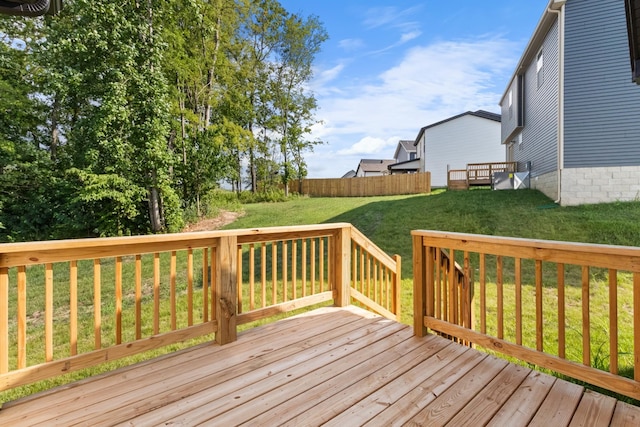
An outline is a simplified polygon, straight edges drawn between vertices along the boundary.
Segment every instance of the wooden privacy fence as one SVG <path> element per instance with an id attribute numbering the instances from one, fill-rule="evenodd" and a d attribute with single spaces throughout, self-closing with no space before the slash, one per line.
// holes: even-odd
<path id="1" fill-rule="evenodd" d="M 237 326 L 295 309 L 332 301 L 339 306 L 349 305 L 352 301 L 390 318 L 400 319 L 400 259 L 390 257 L 349 224 L 338 224 L 188 233 L 148 236 L 5 244 L 0 244 L 0 391 L 186 340 L 210 334 L 221 344 L 235 341 Z"/>
<path id="2" fill-rule="evenodd" d="M 421 173 L 391 175 L 367 177 L 346 178 L 336 179 L 306 179 L 302 181 L 302 194 L 319 197 L 349 197 L 380 196 L 410 194 L 422 194 L 431 192 L 431 176 L 429 172 Z"/>
<path id="3" fill-rule="evenodd" d="M 414 328 L 417 336 L 423 336 L 427 329 L 484 347 L 640 400 L 640 248 L 545 241 L 430 231 L 413 231 L 414 268 Z M 452 260 L 458 260 L 467 279 L 460 280 L 439 260 L 444 249 Z"/>

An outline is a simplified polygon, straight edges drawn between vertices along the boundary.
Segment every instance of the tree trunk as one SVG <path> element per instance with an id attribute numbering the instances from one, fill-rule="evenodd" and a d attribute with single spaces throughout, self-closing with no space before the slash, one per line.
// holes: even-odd
<path id="1" fill-rule="evenodd" d="M 56 94 L 52 108 L 51 115 L 51 133 L 50 156 L 52 161 L 55 161 L 57 156 L 57 149 L 59 142 L 59 136 L 58 121 L 60 108 L 59 99 Z"/>
<path id="2" fill-rule="evenodd" d="M 152 231 L 155 233 L 162 231 L 163 227 L 161 216 L 160 204 L 160 197 L 158 189 L 155 187 L 151 187 L 149 190 L 149 215 L 151 226 Z"/>

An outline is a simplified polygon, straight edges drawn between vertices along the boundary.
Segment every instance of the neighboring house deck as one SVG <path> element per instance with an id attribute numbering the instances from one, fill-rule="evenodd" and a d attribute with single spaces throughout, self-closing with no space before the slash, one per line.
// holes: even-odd
<path id="1" fill-rule="evenodd" d="M 451 190 L 463 190 L 468 189 L 473 186 L 490 186 L 493 182 L 493 174 L 501 172 L 516 172 L 517 163 L 513 162 L 499 162 L 497 163 L 478 163 L 468 164 L 465 169 L 448 171 L 447 188 Z"/>
<path id="2" fill-rule="evenodd" d="M 413 328 L 401 323 L 401 258 L 387 254 L 348 223 L 303 226 L 0 245 L 0 389 L 6 390 L 195 338 L 209 342 L 4 404 L 0 412 L 0 425 L 340 425 L 543 425 L 639 425 L 639 408 L 497 357 L 502 354 L 636 399 L 640 398 L 640 249 L 429 231 L 413 231 Z M 292 318 L 273 321 L 275 314 L 313 308 Z M 581 312 L 580 320 L 570 322 L 569 310 Z M 496 356 L 472 348 L 471 343 L 491 350 Z M 604 350 L 608 356 L 608 365 L 598 362 Z M 271 318 L 272 322 L 260 327 L 252 323 Z M 620 374 L 632 370 L 633 379 Z"/>
<path id="3" fill-rule="evenodd" d="M 417 339 L 408 325 L 391 321 L 354 307 L 320 309 L 242 333 L 236 342 L 224 346 L 206 344 L 57 389 L 5 406 L 0 412 L 0 422 L 4 425 L 110 425 L 123 424 L 139 426 L 162 425 L 339 426 L 414 424 L 438 426 L 523 425 L 563 426 L 568 425 L 637 425 L 640 421 L 640 409 L 584 389 L 580 386 L 505 361 L 435 335 Z"/>

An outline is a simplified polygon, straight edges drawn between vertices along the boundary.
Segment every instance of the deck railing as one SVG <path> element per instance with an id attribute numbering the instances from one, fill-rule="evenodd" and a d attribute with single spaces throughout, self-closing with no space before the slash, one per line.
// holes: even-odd
<path id="1" fill-rule="evenodd" d="M 400 259 L 389 257 L 348 223 L 324 225 L 202 232 L 148 236 L 5 244 L 0 244 L 0 391 L 213 333 L 218 343 L 225 344 L 236 340 L 237 326 L 285 312 L 324 302 L 342 306 L 355 302 L 392 319 L 400 317 Z"/>
<path id="2" fill-rule="evenodd" d="M 489 349 L 636 399 L 640 399 L 640 248 L 533 240 L 429 231 L 413 231 L 414 266 L 414 328 L 418 337 L 426 334 L 428 329 L 461 341 L 467 341 Z M 455 281 L 450 269 L 445 272 L 437 256 L 443 250 L 448 251 L 449 257 L 463 265 L 467 280 Z"/>
<path id="3" fill-rule="evenodd" d="M 516 172 L 517 166 L 517 162 L 494 162 L 490 163 L 468 163 L 466 169 L 454 170 L 449 170 L 447 176 L 447 187 L 452 190 L 466 189 L 470 186 L 486 186 L 492 184 L 493 174 L 497 172 Z"/>

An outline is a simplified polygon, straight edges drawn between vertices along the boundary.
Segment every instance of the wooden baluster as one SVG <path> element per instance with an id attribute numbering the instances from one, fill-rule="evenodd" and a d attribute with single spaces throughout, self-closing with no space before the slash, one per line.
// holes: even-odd
<path id="1" fill-rule="evenodd" d="M 122 257 L 116 257 L 115 262 L 115 290 L 116 330 L 115 329 L 116 337 L 116 344 L 122 344 Z"/>
<path id="2" fill-rule="evenodd" d="M 292 271 L 291 272 L 292 278 L 291 276 L 292 284 L 292 299 L 295 300 L 297 299 L 297 257 L 298 253 L 297 240 L 292 240 L 291 261 L 291 267 Z"/>
<path id="3" fill-rule="evenodd" d="M 177 330 L 177 319 L 176 296 L 176 258 L 177 254 L 176 251 L 172 251 L 170 257 L 170 302 L 171 330 Z"/>
<path id="4" fill-rule="evenodd" d="M 301 265 L 302 273 L 301 271 L 302 279 L 302 297 L 307 297 L 307 239 L 302 239 L 301 258 Z"/>
<path id="5" fill-rule="evenodd" d="M 135 333 L 136 339 L 142 339 L 142 255 L 136 253 L 135 260 L 135 326 L 136 330 Z"/>
<path id="6" fill-rule="evenodd" d="M 69 294 L 70 304 L 70 355 L 77 355 L 78 325 L 78 291 L 77 293 L 78 283 L 77 279 L 78 277 L 77 260 L 70 261 L 70 290 Z"/>
<path id="7" fill-rule="evenodd" d="M 26 311 L 27 297 L 26 292 L 27 288 L 26 267 L 24 266 L 18 266 L 18 298 L 17 302 L 18 326 L 18 356 L 17 365 L 18 369 L 26 368 L 27 364 L 26 346 L 27 340 L 27 326 Z"/>
<path id="8" fill-rule="evenodd" d="M 238 296 L 237 297 L 237 310 L 238 314 L 243 313 L 243 257 L 242 259 L 243 250 L 241 245 L 238 245 L 237 249 L 237 271 L 236 284 Z M 215 275 L 212 271 L 212 277 Z"/>
<path id="9" fill-rule="evenodd" d="M 590 343 L 590 298 L 589 291 L 590 285 L 589 270 L 589 266 L 582 266 L 582 312 L 583 356 L 583 364 L 586 366 L 591 366 Z"/>
<path id="10" fill-rule="evenodd" d="M 516 325 L 516 345 L 522 345 L 522 320 L 523 315 L 522 310 L 522 261 L 519 257 L 514 259 L 515 269 L 515 297 Z"/>
<path id="11" fill-rule="evenodd" d="M 45 265 L 45 359 L 48 363 L 53 360 L 53 314 L 54 310 L 53 303 L 53 265 L 49 263 Z"/>
<path id="12" fill-rule="evenodd" d="M 359 248 L 360 252 L 360 292 L 365 295 L 365 254 L 364 249 L 361 247 Z"/>
<path id="13" fill-rule="evenodd" d="M 188 326 L 193 326 L 193 263 L 193 251 L 190 247 L 187 252 L 187 306 L 188 314 L 187 312 L 188 320 Z"/>
<path id="14" fill-rule="evenodd" d="M 610 366 L 609 371 L 613 374 L 618 374 L 618 302 L 617 293 L 618 289 L 617 270 L 613 269 L 609 269 L 609 330 L 610 328 L 609 335 L 610 345 L 609 354 Z"/>
<path id="15" fill-rule="evenodd" d="M 208 313 L 208 293 L 209 271 L 209 248 L 203 248 L 202 253 L 202 291 L 203 295 L 202 310 L 202 322 L 206 322 L 209 320 Z"/>
<path id="16" fill-rule="evenodd" d="M 255 249 L 254 244 L 250 244 L 249 249 L 249 300 L 250 298 L 249 304 L 250 310 L 255 310 Z"/>
<path id="17" fill-rule="evenodd" d="M 497 336 L 500 340 L 504 338 L 504 296 L 503 273 L 503 256 L 498 256 L 496 261 L 497 267 L 497 275 L 496 279 L 497 293 Z"/>
<path id="18" fill-rule="evenodd" d="M 480 286 L 480 311 L 481 332 L 486 335 L 486 314 L 487 310 L 486 305 L 486 261 L 485 254 L 481 253 L 479 256 L 479 264 Z"/>
<path id="19" fill-rule="evenodd" d="M 94 349 L 97 350 L 102 347 L 101 342 L 101 259 L 95 258 L 93 265 L 93 291 L 94 293 L 93 297 L 94 319 L 93 323 L 94 329 Z"/>
<path id="20" fill-rule="evenodd" d="M 154 261 L 154 276 L 153 280 L 154 302 L 154 321 L 153 330 L 154 335 L 159 334 L 160 330 L 160 253 L 153 253 Z M 202 288 L 207 288 L 204 284 Z"/>
<path id="21" fill-rule="evenodd" d="M 566 358 L 566 324 L 565 293 L 565 268 L 563 263 L 557 263 L 557 279 L 558 301 L 558 354 L 560 358 Z"/>
<path id="22" fill-rule="evenodd" d="M 319 271 L 320 293 L 324 292 L 324 280 L 325 266 L 324 268 L 325 262 L 325 251 L 324 247 L 325 243 L 325 239 L 324 238 L 320 238 L 319 247 L 319 255 L 320 253 L 319 260 Z"/>
<path id="23" fill-rule="evenodd" d="M 443 303 L 442 292 L 442 251 L 439 247 L 435 251 L 435 276 L 434 280 L 435 300 L 435 311 L 434 316 L 439 319 L 444 320 L 445 318 L 442 312 Z"/>
<path id="24" fill-rule="evenodd" d="M 311 295 L 315 294 L 315 284 L 316 270 L 315 272 L 316 264 L 316 239 L 311 239 L 311 263 L 310 261 L 311 269 L 310 273 L 311 281 Z"/>
<path id="25" fill-rule="evenodd" d="M 276 305 L 277 301 L 277 243 L 273 241 L 272 246 L 272 301 L 272 305 Z"/>
<path id="26" fill-rule="evenodd" d="M 6 267 L 1 267 L 0 270 L 0 374 L 8 373 L 9 368 L 9 289 L 9 269 Z"/>
<path id="27" fill-rule="evenodd" d="M 458 294 L 457 283 L 455 279 L 456 268 L 455 267 L 455 250 L 449 249 L 448 279 L 449 285 L 449 321 L 455 325 L 459 325 L 458 312 L 459 312 L 458 307 L 459 302 L 458 298 Z"/>
<path id="28" fill-rule="evenodd" d="M 539 351 L 543 351 L 543 297 L 542 274 L 542 261 L 536 259 L 535 268 L 536 303 L 536 349 Z"/>
<path id="29" fill-rule="evenodd" d="M 288 301 L 288 245 L 287 241 L 282 241 L 282 276 L 283 300 L 284 302 Z"/>
<path id="30" fill-rule="evenodd" d="M 266 248 L 266 244 L 264 241 L 261 246 L 261 294 L 262 308 L 266 307 L 267 296 L 266 287 L 267 278 L 266 269 L 267 263 Z"/>

